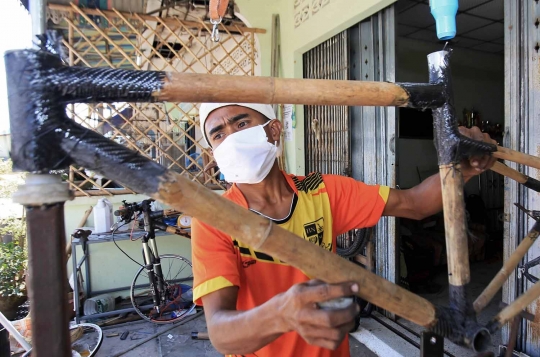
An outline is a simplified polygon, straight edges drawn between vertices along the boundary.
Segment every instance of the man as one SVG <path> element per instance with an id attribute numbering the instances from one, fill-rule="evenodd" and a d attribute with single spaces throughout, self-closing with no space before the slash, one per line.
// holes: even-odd
<path id="1" fill-rule="evenodd" d="M 224 354 L 265 357 L 298 357 L 349 356 L 348 333 L 354 325 L 354 317 L 359 312 L 356 303 L 337 309 L 321 308 L 320 304 L 329 300 L 353 295 L 359 288 L 355 283 L 327 284 L 312 280 L 300 271 L 277 259 L 257 251 L 205 224 L 194 220 L 192 224 L 192 249 L 194 273 L 194 299 L 199 304 L 203 304 L 211 340 L 216 349 Z M 421 219 L 438 212 L 443 208 L 439 175 L 434 175 L 410 190 L 394 190 L 384 186 L 367 185 L 346 177 L 314 173 L 304 177 L 289 175 L 279 170 L 276 159 L 281 149 L 279 141 L 282 127 L 270 105 L 230 103 L 226 104 L 202 104 L 200 110 L 201 129 L 226 180 L 235 184 L 223 196 L 256 213 L 274 221 L 278 225 L 323 248 L 335 252 L 336 236 L 352 229 L 374 226 L 382 215 Z M 490 156 L 463 161 L 461 166 L 465 181 L 491 167 L 495 161 Z M 469 130 L 463 128 L 462 133 L 478 140 L 493 141 L 476 128 Z"/>

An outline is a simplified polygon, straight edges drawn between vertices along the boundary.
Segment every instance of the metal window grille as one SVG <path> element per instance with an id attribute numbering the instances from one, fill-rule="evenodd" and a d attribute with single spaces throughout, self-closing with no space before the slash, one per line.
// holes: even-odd
<path id="1" fill-rule="evenodd" d="M 49 4 L 48 9 L 49 28 L 61 32 L 68 63 L 73 66 L 104 67 L 143 70 L 240 75 L 254 75 L 259 55 L 255 48 L 255 33 L 265 31 L 246 27 L 234 22 L 226 26 L 220 24 L 221 42 L 215 43 L 210 40 L 211 25 L 203 21 L 184 21 L 176 17 L 161 17 L 132 13 L 123 13 L 116 10 L 82 9 L 73 4 L 69 6 Z M 201 134 L 198 117 L 198 103 L 168 103 L 101 103 L 93 105 L 81 104 L 68 105 L 67 114 L 73 120 L 155 160 L 164 166 L 183 174 L 211 188 L 221 188 L 218 171 L 211 175 L 204 172 L 204 167 L 211 159 Z M 79 196 L 106 195 L 134 193 L 130 188 L 119 187 L 109 180 L 99 177 L 81 167 L 72 166 L 66 175 L 71 188 Z"/>
<path id="2" fill-rule="evenodd" d="M 326 174 L 336 174 L 350 176 L 351 159 L 350 155 L 349 110 L 347 106 L 305 106 L 304 114 L 305 122 L 305 150 L 306 172 L 317 171 Z M 322 79 L 345 80 L 349 79 L 349 69 L 348 36 L 346 30 L 321 44 L 304 54 L 303 58 L 304 68 L 304 78 L 315 79 Z"/>

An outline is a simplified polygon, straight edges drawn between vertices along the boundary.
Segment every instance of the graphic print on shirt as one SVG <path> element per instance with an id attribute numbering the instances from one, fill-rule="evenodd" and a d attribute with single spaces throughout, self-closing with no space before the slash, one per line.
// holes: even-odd
<path id="1" fill-rule="evenodd" d="M 298 191 L 297 194 L 298 198 L 290 217 L 294 214 L 294 219 L 285 219 L 283 223 L 278 223 L 278 225 L 287 230 L 293 232 L 306 240 L 327 250 L 332 251 L 333 246 L 332 241 L 332 221 L 328 198 L 326 194 L 326 189 L 320 173 L 314 173 L 307 176 L 304 180 L 300 180 L 296 177 L 292 175 L 292 179 Z M 287 265 L 286 263 L 267 254 L 254 250 L 247 245 L 233 238 L 233 244 L 243 259 L 248 258 L 269 263 Z M 245 268 L 244 263 L 241 264 Z"/>
<path id="2" fill-rule="evenodd" d="M 305 224 L 304 225 L 304 239 L 310 241 L 310 242 L 318 245 L 327 250 L 332 250 L 332 242 L 327 243 L 323 241 L 324 239 L 324 218 L 322 217 L 315 221 Z"/>

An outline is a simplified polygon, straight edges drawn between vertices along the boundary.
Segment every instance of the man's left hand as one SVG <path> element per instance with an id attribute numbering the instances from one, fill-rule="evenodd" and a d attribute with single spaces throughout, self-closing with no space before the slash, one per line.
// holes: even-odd
<path id="1" fill-rule="evenodd" d="M 467 159 L 462 160 L 461 165 L 461 170 L 464 178 L 466 179 L 480 174 L 485 171 L 490 169 L 494 164 L 498 160 L 491 155 L 487 154 L 482 156 L 473 156 Z M 467 128 L 463 127 L 458 127 L 461 134 L 475 140 L 480 141 L 496 144 L 498 143 L 490 137 L 487 133 L 482 133 L 478 127 Z"/>

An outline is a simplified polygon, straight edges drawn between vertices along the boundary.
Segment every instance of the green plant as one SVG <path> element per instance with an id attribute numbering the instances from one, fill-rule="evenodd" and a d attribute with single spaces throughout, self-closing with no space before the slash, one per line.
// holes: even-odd
<path id="1" fill-rule="evenodd" d="M 4 297 L 15 296 L 22 296 L 26 295 L 26 282 L 25 282 L 27 263 L 27 257 L 24 249 L 12 241 L 12 243 L 0 244 L 0 296 Z"/>
<path id="2" fill-rule="evenodd" d="M 13 239 L 19 246 L 23 248 L 25 247 L 26 233 L 26 222 L 25 218 L 8 217 L 4 218 L 0 218 L 0 237 L 6 235 L 12 235 Z"/>

